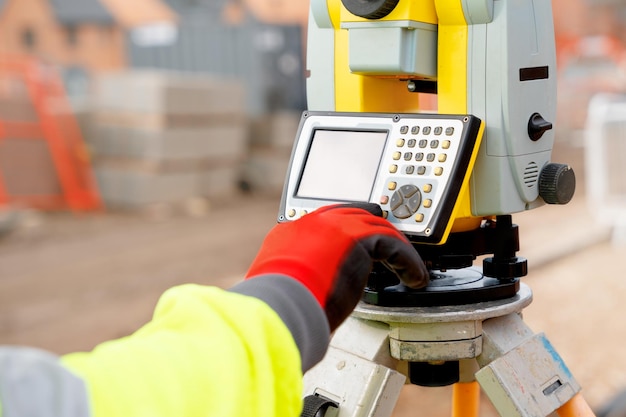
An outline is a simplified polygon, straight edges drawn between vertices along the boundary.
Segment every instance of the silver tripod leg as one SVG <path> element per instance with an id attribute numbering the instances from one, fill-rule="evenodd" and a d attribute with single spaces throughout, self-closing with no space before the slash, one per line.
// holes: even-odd
<path id="1" fill-rule="evenodd" d="M 336 331 L 325 359 L 305 375 L 305 395 L 313 394 L 327 398 L 337 404 L 339 417 L 387 417 L 391 415 L 405 380 L 409 362 L 440 363 L 446 361 L 459 361 L 461 382 L 477 380 L 502 417 L 546 417 L 572 398 L 581 389 L 544 334 L 534 334 L 523 322 L 519 312 L 532 301 L 532 293 L 524 283 L 514 298 L 470 305 L 420 308 L 388 308 L 361 304 L 352 316 Z"/>
<path id="2" fill-rule="evenodd" d="M 339 417 L 386 417 L 390 416 L 405 382 L 405 375 L 395 370 L 399 362 L 389 355 L 389 325 L 379 322 L 361 320 L 351 316 L 335 333 L 325 359 L 305 374 L 304 383 L 305 393 L 318 395 L 329 399 L 339 405 Z"/>
<path id="3" fill-rule="evenodd" d="M 544 334 L 533 334 L 517 313 L 488 320 L 483 323 L 483 353 L 476 358 L 481 368 L 476 374 L 476 378 L 494 406 L 502 416 L 547 416 L 565 403 L 580 391 L 580 387 L 563 361 Z"/>

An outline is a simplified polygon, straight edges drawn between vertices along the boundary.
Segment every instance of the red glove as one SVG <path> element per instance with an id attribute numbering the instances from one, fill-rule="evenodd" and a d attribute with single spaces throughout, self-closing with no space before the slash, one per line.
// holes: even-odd
<path id="1" fill-rule="evenodd" d="M 257 256 L 246 275 L 246 279 L 265 274 L 279 274 L 286 275 L 298 281 L 308 288 L 325 311 L 332 331 L 353 311 L 361 297 L 374 261 L 380 261 L 396 274 L 404 284 L 412 288 L 420 288 L 428 284 L 429 273 L 416 250 L 412 247 L 404 235 L 385 219 L 375 216 L 363 208 L 347 205 L 336 205 L 320 208 L 296 221 L 278 224 L 268 234 Z M 368 203 L 367 209 L 374 208 L 381 214 L 380 206 Z"/>

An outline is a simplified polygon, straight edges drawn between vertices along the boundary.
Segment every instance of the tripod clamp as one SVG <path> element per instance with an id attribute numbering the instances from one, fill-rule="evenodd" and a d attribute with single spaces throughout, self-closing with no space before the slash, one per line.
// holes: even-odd
<path id="1" fill-rule="evenodd" d="M 304 398 L 303 405 L 303 409 L 300 417 L 337 417 L 339 405 L 333 401 L 320 395 L 313 394 Z"/>

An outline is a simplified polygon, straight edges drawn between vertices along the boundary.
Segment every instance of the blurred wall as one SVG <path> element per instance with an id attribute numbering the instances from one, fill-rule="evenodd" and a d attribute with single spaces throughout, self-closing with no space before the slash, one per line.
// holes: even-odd
<path id="1" fill-rule="evenodd" d="M 19 54 L 33 54 L 48 62 L 70 67 L 78 67 L 90 71 L 108 70 L 121 68 L 126 65 L 124 42 L 124 30 L 113 22 L 82 22 L 69 25 L 63 25 L 58 22 L 48 0 L 6 0 L 0 12 L 0 53 Z"/>
<path id="2" fill-rule="evenodd" d="M 139 68 L 152 68 L 199 73 L 207 73 L 237 78 L 244 83 L 247 96 L 247 110 L 250 115 L 257 116 L 278 110 L 293 109 L 300 111 L 306 107 L 304 78 L 303 28 L 296 21 L 286 24 L 264 23 L 247 9 L 243 9 L 241 16 L 234 22 L 223 13 L 228 9 L 226 0 L 166 0 L 179 16 L 178 34 L 176 41 L 168 45 L 142 46 L 129 39 L 128 46 L 129 66 Z"/>

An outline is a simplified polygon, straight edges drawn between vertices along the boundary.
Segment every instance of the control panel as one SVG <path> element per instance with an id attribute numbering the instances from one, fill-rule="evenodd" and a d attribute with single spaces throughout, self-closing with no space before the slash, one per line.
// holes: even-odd
<path id="1" fill-rule="evenodd" d="M 408 114 L 304 112 L 300 123 L 287 174 L 278 218 L 279 222 L 294 220 L 322 206 L 336 203 L 357 202 L 378 203 L 383 210 L 384 216 L 413 241 L 440 243 L 445 237 L 459 195 L 470 174 L 480 140 L 481 120 L 470 115 Z"/>

